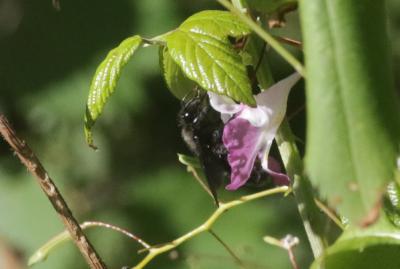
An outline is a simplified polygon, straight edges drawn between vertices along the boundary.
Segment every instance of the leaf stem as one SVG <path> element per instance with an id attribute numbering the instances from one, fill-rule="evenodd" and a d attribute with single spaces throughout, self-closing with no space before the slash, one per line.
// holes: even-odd
<path id="1" fill-rule="evenodd" d="M 176 29 L 172 30 L 154 37 L 152 38 L 143 38 L 143 40 L 146 44 L 151 45 L 165 46 L 166 44 L 166 42 L 165 38 L 176 30 L 174 30 Z"/>
<path id="2" fill-rule="evenodd" d="M 288 175 L 293 181 L 293 192 L 296 199 L 299 212 L 303 222 L 314 256 L 317 257 L 321 255 L 325 246 L 325 240 L 323 236 L 323 226 L 322 217 L 314 201 L 314 196 L 311 184 L 303 174 L 303 167 L 302 160 L 295 141 L 295 137 L 291 131 L 288 121 L 284 120 L 279 129 L 275 138 L 277 142 L 280 154 L 283 160 L 284 165 Z M 274 82 L 269 64 L 265 56 L 264 57 L 257 72 L 257 78 L 261 88 L 266 89 L 271 86 Z M 254 57 L 258 57 L 258 50 L 257 46 L 261 46 L 257 40 L 250 40 L 249 53 Z"/>
<path id="3" fill-rule="evenodd" d="M 326 214 L 341 230 L 345 230 L 346 228 L 341 221 L 330 208 L 323 203 L 317 199 L 314 199 L 316 204 L 320 210 Z"/>
<path id="4" fill-rule="evenodd" d="M 287 50 L 270 34 L 267 32 L 249 17 L 236 7 L 233 6 L 229 1 L 225 0 L 216 0 L 223 6 L 236 15 L 254 31 L 258 35 L 265 41 L 292 66 L 298 72 L 305 78 L 305 70 L 302 64 Z"/>
<path id="5" fill-rule="evenodd" d="M 218 218 L 225 212 L 229 209 L 253 200 L 254 200 L 274 194 L 281 193 L 286 193 L 290 191 L 290 188 L 286 186 L 282 186 L 271 189 L 266 190 L 249 195 L 243 196 L 236 200 L 231 201 L 226 203 L 220 202 L 219 206 L 209 218 L 202 224 L 196 228 L 176 239 L 171 242 L 148 249 L 148 254 L 135 266 L 131 269 L 139 269 L 143 268 L 152 260 L 157 256 L 170 250 L 175 248 L 186 241 L 205 231 L 209 231 Z"/>
<path id="6" fill-rule="evenodd" d="M 212 229 L 209 229 L 208 232 L 222 245 L 233 258 L 235 261 L 239 266 L 241 268 L 245 269 L 246 267 L 244 263 L 242 261 L 234 252 Z"/>
<path id="7" fill-rule="evenodd" d="M 44 261 L 48 257 L 49 253 L 66 241 L 71 240 L 71 236 L 68 231 L 64 231 L 54 237 L 47 242 L 42 246 L 29 258 L 28 262 L 28 266 L 32 266 L 38 263 Z M 146 249 L 150 248 L 150 245 L 137 236 L 121 228 L 114 225 L 102 222 L 96 221 L 86 221 L 79 226 L 83 230 L 94 227 L 101 227 L 113 230 L 121 233 L 134 240 L 140 244 Z"/>
<path id="8" fill-rule="evenodd" d="M 325 240 L 323 234 L 323 216 L 315 203 L 313 191 L 311 184 L 307 178 L 303 174 L 303 164 L 295 140 L 294 136 L 286 119 L 284 120 L 275 138 L 284 164 L 288 175 L 293 181 L 293 192 L 296 199 L 299 212 L 303 222 L 315 259 L 321 255 L 325 247 Z"/>
<path id="9" fill-rule="evenodd" d="M 293 250 L 294 247 L 300 243 L 298 242 L 300 242 L 298 238 L 289 234 L 280 240 L 270 236 L 266 236 L 263 238 L 266 243 L 279 247 L 286 250 L 288 253 L 289 259 L 293 268 L 294 269 L 299 269 Z"/>
<path id="10" fill-rule="evenodd" d="M 272 36 L 279 41 L 279 42 L 287 44 L 299 49 L 302 49 L 303 45 L 302 46 L 302 42 L 299 41 L 291 38 L 278 36 L 274 35 Z"/>

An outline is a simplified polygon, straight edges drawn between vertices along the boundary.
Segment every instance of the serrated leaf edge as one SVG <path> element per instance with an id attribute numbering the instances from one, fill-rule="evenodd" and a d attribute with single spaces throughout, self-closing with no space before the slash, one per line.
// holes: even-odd
<path id="1" fill-rule="evenodd" d="M 116 47 L 109 52 L 105 58 L 97 68 L 91 84 L 85 112 L 84 123 L 84 132 L 87 144 L 96 150 L 93 140 L 91 129 L 102 112 L 103 109 L 110 96 L 115 90 L 121 71 L 128 61 L 143 42 L 142 37 L 135 35 L 124 40 Z M 133 43 L 128 45 L 128 43 Z"/>

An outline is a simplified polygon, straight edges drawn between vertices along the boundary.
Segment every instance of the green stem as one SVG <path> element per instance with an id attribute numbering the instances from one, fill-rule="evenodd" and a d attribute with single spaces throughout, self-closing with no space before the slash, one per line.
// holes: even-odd
<path id="1" fill-rule="evenodd" d="M 315 202 L 314 196 L 311 184 L 303 174 L 303 163 L 295 141 L 295 137 L 292 132 L 288 123 L 287 120 L 284 120 L 276 136 L 276 139 L 283 162 L 288 175 L 293 181 L 293 192 L 297 202 L 298 209 L 310 243 L 314 256 L 315 257 L 319 257 L 322 253 L 325 246 L 325 240 L 323 234 L 323 229 L 324 225 L 323 218 Z M 267 57 L 263 57 L 260 67 L 257 71 L 257 79 L 263 89 L 266 89 L 274 83 L 268 61 L 267 62 Z M 259 54 L 262 43 L 255 39 L 250 39 L 248 50 L 255 60 L 261 57 Z M 244 7 L 241 5 L 235 6 L 235 10 L 240 10 Z"/>
<path id="2" fill-rule="evenodd" d="M 303 222 L 313 253 L 315 258 L 319 257 L 322 253 L 326 245 L 323 233 L 324 222 L 323 221 L 323 216 L 315 203 L 313 191 L 312 187 L 308 179 L 303 174 L 303 164 L 295 140 L 294 136 L 287 121 L 284 120 L 275 138 L 284 164 L 288 175 L 293 181 L 293 192 L 296 199 L 299 212 Z"/>
<path id="3" fill-rule="evenodd" d="M 305 78 L 305 70 L 302 64 L 287 50 L 270 34 L 267 32 L 249 17 L 241 11 L 241 9 L 234 6 L 227 0 L 217 0 L 219 3 L 236 15 L 246 24 L 258 35 L 274 49 L 275 49 L 277 53 L 283 57 L 288 63 L 292 65 L 294 69 L 298 72 Z"/>
<path id="4" fill-rule="evenodd" d="M 246 267 L 244 263 L 242 261 L 235 253 L 220 237 L 211 229 L 210 228 L 208 232 L 222 245 L 233 258 L 240 268 L 246 269 Z"/>
<path id="5" fill-rule="evenodd" d="M 65 231 L 60 234 L 54 237 L 39 249 L 29 258 L 28 262 L 28 266 L 30 267 L 34 265 L 47 259 L 48 256 L 50 252 L 54 250 L 63 243 L 70 240 L 71 238 L 70 233 L 69 235 L 68 231 Z"/>
<path id="6" fill-rule="evenodd" d="M 70 234 L 68 231 L 64 231 L 51 239 L 47 242 L 41 247 L 29 258 L 28 263 L 29 267 L 34 265 L 45 260 L 51 252 L 64 243 L 72 239 Z M 100 227 L 110 229 L 118 232 L 123 234 L 139 243 L 146 249 L 150 248 L 150 245 L 135 235 L 117 226 L 102 222 L 94 221 L 86 221 L 80 225 L 81 229 L 83 230 L 94 227 Z"/>
<path id="7" fill-rule="evenodd" d="M 347 228 L 346 227 L 342 222 L 335 214 L 335 213 L 330 210 L 328 206 L 327 206 L 317 199 L 315 199 L 315 202 L 319 209 L 328 217 L 343 231 Z"/>
<path id="8" fill-rule="evenodd" d="M 148 250 L 148 254 L 135 266 L 131 269 L 140 269 L 144 268 L 147 264 L 157 256 L 170 250 L 175 248 L 186 241 L 190 239 L 203 232 L 210 230 L 212 226 L 221 215 L 229 209 L 253 200 L 254 200 L 274 194 L 281 193 L 286 193 L 290 191 L 290 188 L 286 186 L 282 186 L 271 189 L 266 190 L 249 195 L 243 196 L 241 198 L 225 203 L 220 202 L 218 209 L 201 225 L 178 238 L 169 243 L 152 247 Z"/>

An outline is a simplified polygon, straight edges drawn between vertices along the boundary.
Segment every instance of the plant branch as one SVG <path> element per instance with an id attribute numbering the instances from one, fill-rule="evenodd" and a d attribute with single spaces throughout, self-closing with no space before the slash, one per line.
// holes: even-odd
<path id="1" fill-rule="evenodd" d="M 323 203 L 317 199 L 314 199 L 316 204 L 320 210 L 326 214 L 343 232 L 346 228 L 341 221 L 331 209 Z"/>
<path id="2" fill-rule="evenodd" d="M 71 239 L 71 237 L 68 231 L 64 231 L 51 239 L 47 242 L 41 247 L 29 258 L 28 262 L 28 266 L 32 266 L 37 263 L 44 261 L 48 256 L 50 252 L 63 243 Z M 94 221 L 86 221 L 80 225 L 81 229 L 84 230 L 88 228 L 97 227 L 101 227 L 110 229 L 121 233 L 141 244 L 145 249 L 150 248 L 150 245 L 143 240 L 137 236 L 117 226 L 102 222 Z"/>
<path id="3" fill-rule="evenodd" d="M 300 41 L 285 37 L 283 37 L 274 35 L 272 36 L 280 42 L 283 43 L 290 45 L 299 49 L 303 49 L 301 48 L 303 47 L 301 42 Z"/>
<path id="4" fill-rule="evenodd" d="M 266 236 L 263 238 L 266 243 L 279 247 L 286 250 L 288 253 L 289 259 L 293 268 L 294 269 L 299 269 L 293 250 L 294 247 L 299 244 L 299 240 L 297 237 L 290 235 L 286 235 L 285 237 L 280 240 L 270 236 Z"/>
<path id="5" fill-rule="evenodd" d="M 294 137 L 287 120 L 284 120 L 275 138 L 284 164 L 288 175 L 293 181 L 293 192 L 296 199 L 299 212 L 303 222 L 314 256 L 315 257 L 319 257 L 322 253 L 325 247 L 325 240 L 323 234 L 323 217 L 315 203 L 314 196 L 311 184 L 307 178 L 303 174 L 303 164 Z"/>
<path id="6" fill-rule="evenodd" d="M 0 114 L 0 132 L 6 142 L 9 144 L 21 161 L 23 165 L 25 165 L 28 170 L 36 179 L 41 188 L 51 203 L 66 227 L 76 245 L 85 259 L 90 268 L 95 269 L 106 269 L 106 266 L 88 239 L 87 239 L 58 189 L 36 156 L 26 143 L 18 137 L 15 131 L 11 126 L 5 116 Z"/>
<path id="7" fill-rule="evenodd" d="M 222 245 L 233 258 L 235 261 L 239 266 L 241 268 L 245 269 L 246 267 L 242 261 L 233 251 L 212 229 L 209 229 L 208 232 Z"/>
<path id="8" fill-rule="evenodd" d="M 243 196 L 241 198 L 226 203 L 220 202 L 218 207 L 215 211 L 204 223 L 180 237 L 176 239 L 171 242 L 153 247 L 150 248 L 148 254 L 135 266 L 131 269 L 140 269 L 144 268 L 147 264 L 157 256 L 179 246 L 179 245 L 201 233 L 210 230 L 212 226 L 221 215 L 229 209 L 245 203 L 250 201 L 274 194 L 281 193 L 286 193 L 290 191 L 290 188 L 286 186 L 282 186 L 271 189 L 266 190 L 249 195 Z"/>
<path id="9" fill-rule="evenodd" d="M 314 201 L 314 196 L 311 184 L 303 174 L 303 167 L 302 160 L 295 141 L 295 137 L 291 131 L 288 121 L 284 120 L 275 138 L 277 142 L 280 154 L 283 160 L 284 165 L 288 175 L 293 181 L 293 192 L 297 202 L 297 206 L 301 217 L 315 258 L 321 255 L 325 244 L 324 242 L 322 217 Z M 274 82 L 269 64 L 265 56 L 260 65 L 261 68 L 257 71 L 257 78 L 261 88 L 266 89 L 270 87 Z M 258 50 L 257 45 L 260 46 L 254 39 L 248 52 L 254 57 L 258 57 Z"/>
<path id="10" fill-rule="evenodd" d="M 287 50 L 270 34 L 267 32 L 249 17 L 245 14 L 239 9 L 233 6 L 229 1 L 225 0 L 216 0 L 223 6 L 236 15 L 246 24 L 258 35 L 266 42 L 282 57 L 298 72 L 305 78 L 305 70 L 302 64 Z"/>

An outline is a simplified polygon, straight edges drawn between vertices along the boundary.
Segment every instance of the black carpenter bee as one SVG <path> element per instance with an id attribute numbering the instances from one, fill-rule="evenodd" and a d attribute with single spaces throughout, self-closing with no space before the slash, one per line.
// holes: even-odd
<path id="1" fill-rule="evenodd" d="M 216 204 L 218 205 L 217 188 L 230 176 L 230 167 L 227 160 L 227 151 L 222 141 L 222 137 L 224 125 L 222 121 L 219 113 L 212 108 L 209 102 L 208 96 L 204 90 L 196 89 L 188 94 L 192 94 L 184 98 L 182 102 L 182 107 L 178 115 L 178 119 L 181 130 L 182 137 L 189 148 L 199 159 L 205 174 L 206 178 L 208 184 Z M 260 186 L 265 185 L 268 174 L 262 169 L 260 161 L 257 160 L 252 171 L 250 178 L 246 184 L 248 186 Z"/>
<path id="2" fill-rule="evenodd" d="M 178 115 L 178 119 L 181 130 L 182 137 L 189 148 L 199 159 L 205 174 L 207 182 L 216 203 L 218 206 L 217 189 L 223 181 L 230 174 L 230 168 L 227 161 L 227 151 L 222 142 L 223 123 L 218 112 L 210 106 L 208 96 L 205 91 L 199 89 L 195 89 L 190 97 L 187 96 L 182 102 L 182 107 Z"/>

